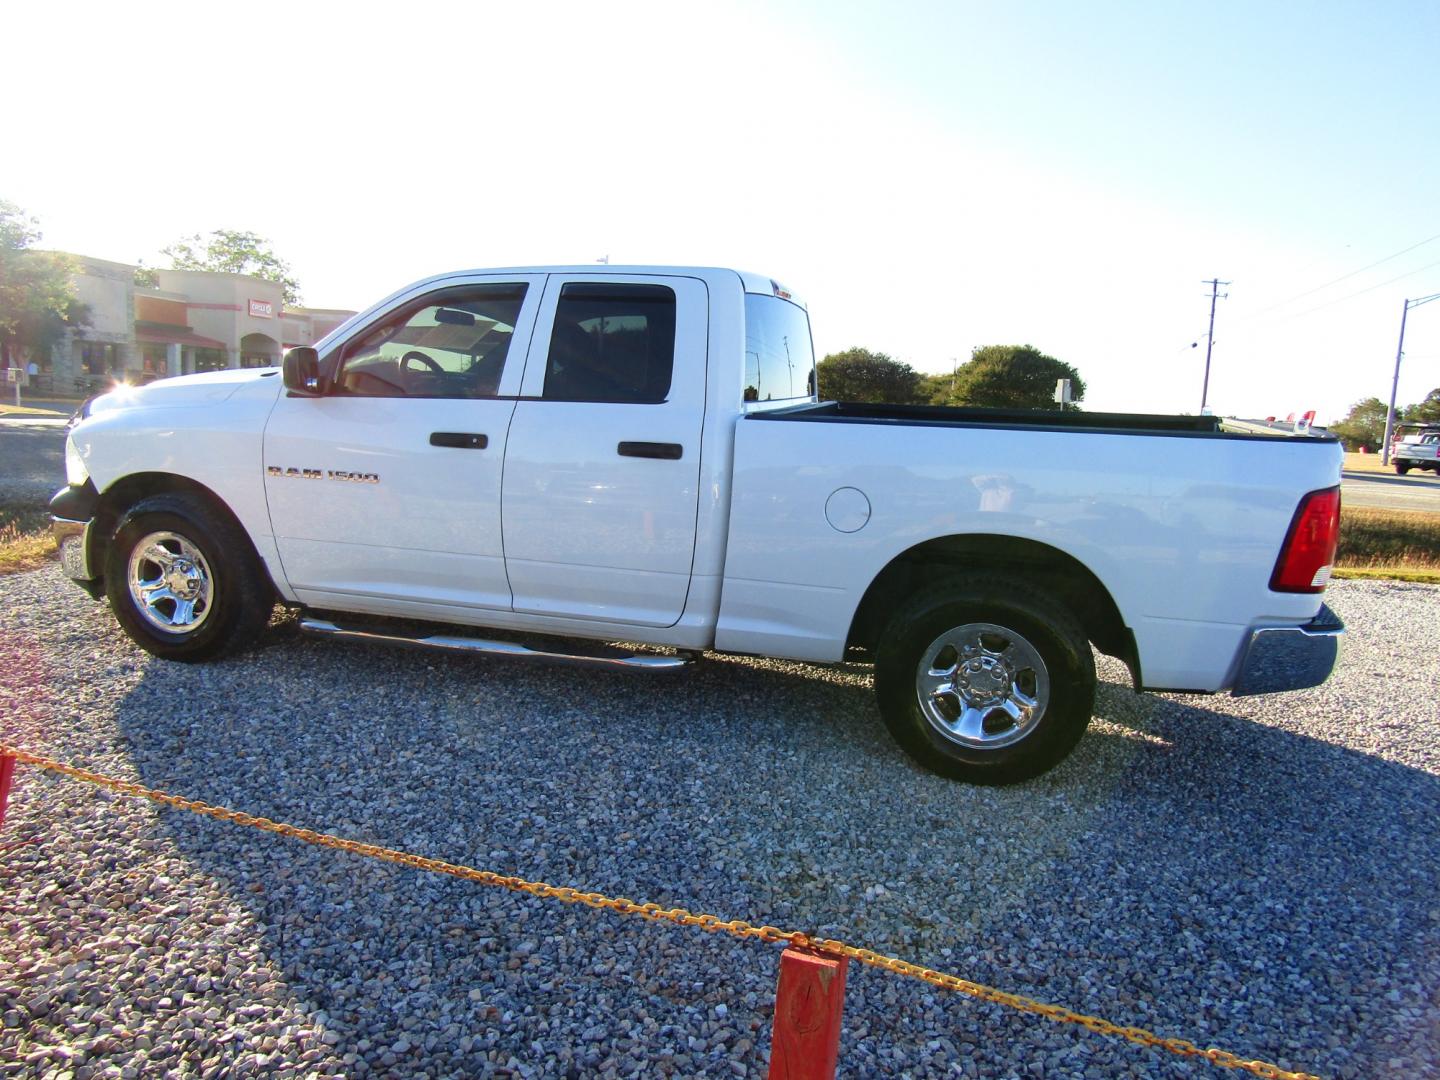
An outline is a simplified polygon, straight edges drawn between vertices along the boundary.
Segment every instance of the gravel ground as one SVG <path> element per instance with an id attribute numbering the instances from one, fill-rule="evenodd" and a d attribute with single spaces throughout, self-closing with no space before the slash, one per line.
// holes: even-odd
<path id="1" fill-rule="evenodd" d="M 1075 754 L 1053 774 L 1017 788 L 987 791 L 939 780 L 914 769 L 883 733 L 863 670 L 720 658 L 672 678 L 622 676 L 310 641 L 279 619 L 260 648 L 228 662 L 196 667 L 152 661 L 124 639 L 108 615 L 51 569 L 0 579 L 0 709 L 8 738 L 98 770 L 281 820 L 504 872 L 833 935 L 1022 994 L 1331 1077 L 1440 1076 L 1440 630 L 1437 587 L 1340 581 L 1329 599 L 1352 628 L 1343 669 L 1325 688 L 1268 699 L 1137 697 L 1107 665 L 1095 724 Z M 0 1076 L 764 1075 L 779 950 L 422 874 L 119 797 L 21 768 L 0 855 Z M 851 968 L 840 1056 L 844 1076 L 1193 1077 L 1223 1072 L 861 968 Z"/>

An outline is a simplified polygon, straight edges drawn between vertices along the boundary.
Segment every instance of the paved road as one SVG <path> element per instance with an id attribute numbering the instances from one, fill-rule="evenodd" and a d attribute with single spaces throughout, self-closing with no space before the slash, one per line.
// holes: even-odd
<path id="1" fill-rule="evenodd" d="M 1342 499 L 1345 506 L 1432 512 L 1440 513 L 1440 477 L 1432 473 L 1412 473 L 1407 476 L 1346 471 L 1342 475 Z"/>
<path id="2" fill-rule="evenodd" d="M 43 506 L 54 491 L 64 483 L 64 428 L 58 424 L 11 421 L 0 421 L 0 501 Z"/>

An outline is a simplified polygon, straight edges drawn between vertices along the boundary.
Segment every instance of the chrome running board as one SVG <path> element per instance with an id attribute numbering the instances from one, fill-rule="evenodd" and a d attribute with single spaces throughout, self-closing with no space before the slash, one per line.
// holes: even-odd
<path id="1" fill-rule="evenodd" d="M 604 669 L 653 672 L 675 670 L 689 665 L 692 658 L 682 655 L 636 655 L 606 656 L 562 653 L 532 648 L 518 643 L 446 634 L 411 635 L 380 630 L 343 627 L 329 620 L 303 615 L 299 621 L 300 631 L 319 637 L 387 644 L 449 652 L 458 652 L 509 657 L 577 665 Z"/>

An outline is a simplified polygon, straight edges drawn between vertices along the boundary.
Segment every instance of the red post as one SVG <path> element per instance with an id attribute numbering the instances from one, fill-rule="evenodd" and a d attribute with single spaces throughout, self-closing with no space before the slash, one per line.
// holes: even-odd
<path id="1" fill-rule="evenodd" d="M 782 954 L 776 1000 L 769 1075 L 770 1080 L 833 1080 L 837 1065 L 848 958 L 825 955 L 790 946 Z"/>
<path id="2" fill-rule="evenodd" d="M 0 755 L 0 827 L 3 827 L 4 818 L 9 795 L 11 790 L 16 760 L 11 754 Z"/>

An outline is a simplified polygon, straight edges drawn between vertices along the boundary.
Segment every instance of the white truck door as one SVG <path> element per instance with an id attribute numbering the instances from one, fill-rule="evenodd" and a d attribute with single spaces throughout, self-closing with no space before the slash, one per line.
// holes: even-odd
<path id="1" fill-rule="evenodd" d="M 512 421 L 504 468 L 503 519 L 506 562 L 516 612 L 669 627 L 680 619 L 686 601 L 694 555 L 707 356 L 708 296 L 704 282 L 688 277 L 558 274 L 548 280 L 519 400 Z"/>
<path id="2" fill-rule="evenodd" d="M 303 603 L 388 612 L 411 603 L 509 609 L 512 602 L 505 572 L 500 527 L 500 487 L 507 432 L 541 295 L 543 274 L 469 277 L 403 300 L 341 343 L 333 387 L 323 398 L 281 396 L 266 428 L 263 466 L 272 527 L 286 578 Z"/>

